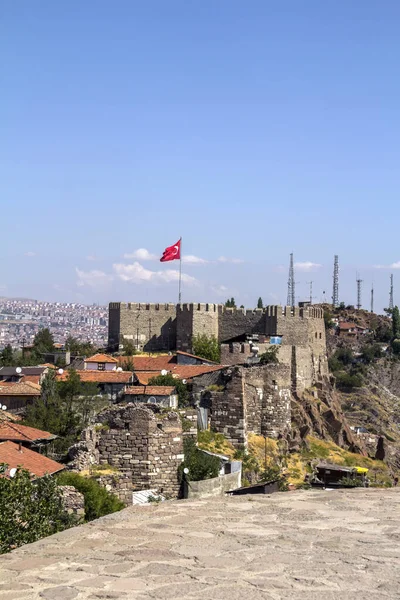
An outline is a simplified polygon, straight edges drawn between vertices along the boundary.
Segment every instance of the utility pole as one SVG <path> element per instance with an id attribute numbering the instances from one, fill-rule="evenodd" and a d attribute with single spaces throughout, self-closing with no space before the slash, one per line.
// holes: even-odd
<path id="1" fill-rule="evenodd" d="M 394 306 L 394 302 L 393 287 L 393 274 L 391 274 L 390 277 L 390 288 L 389 305 L 389 309 L 392 310 L 393 310 Z"/>
<path id="2" fill-rule="evenodd" d="M 339 305 L 339 268 L 338 255 L 334 255 L 334 263 L 333 282 L 333 286 L 332 303 L 334 308 L 337 308 Z"/>
<path id="3" fill-rule="evenodd" d="M 311 282 L 307 282 L 310 288 L 309 297 L 310 305 L 312 305 L 313 295 L 313 281 L 309 281 Z"/>
<path id="4" fill-rule="evenodd" d="M 292 254 L 291 252 L 290 257 L 289 273 L 288 282 L 287 307 L 288 306 L 295 307 L 295 288 L 294 273 L 293 252 Z"/>
<path id="5" fill-rule="evenodd" d="M 358 278 L 358 274 L 356 279 L 357 285 L 357 309 L 360 310 L 362 306 L 362 285 L 363 280 Z"/>
<path id="6" fill-rule="evenodd" d="M 370 312 L 373 313 L 374 311 L 374 288 L 372 283 L 371 292 L 371 308 Z"/>

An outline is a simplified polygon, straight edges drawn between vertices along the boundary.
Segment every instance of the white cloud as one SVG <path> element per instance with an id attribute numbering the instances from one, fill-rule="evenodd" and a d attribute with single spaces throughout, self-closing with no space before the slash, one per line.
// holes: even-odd
<path id="1" fill-rule="evenodd" d="M 89 261 L 96 261 L 97 259 L 98 258 L 94 255 L 88 255 L 87 257 L 86 255 L 86 260 Z"/>
<path id="2" fill-rule="evenodd" d="M 229 290 L 226 286 L 222 285 L 218 285 L 216 286 L 212 286 L 211 289 L 215 294 L 222 297 L 226 297 L 228 295 L 229 291 Z"/>
<path id="3" fill-rule="evenodd" d="M 317 263 L 314 263 L 310 261 L 307 261 L 303 262 L 298 262 L 294 263 L 294 268 L 300 271 L 309 271 L 317 269 L 322 267 L 322 265 Z"/>
<path id="4" fill-rule="evenodd" d="M 76 268 L 76 273 L 78 278 L 77 283 L 78 286 L 81 287 L 86 285 L 91 287 L 95 287 L 102 286 L 108 283 L 112 280 L 112 276 L 102 271 L 96 270 L 86 271 L 86 272 Z"/>
<path id="5" fill-rule="evenodd" d="M 25 252 L 24 256 L 28 257 L 32 257 L 36 256 L 36 253 L 31 251 L 27 251 L 29 252 Z"/>
<path id="6" fill-rule="evenodd" d="M 235 258 L 228 258 L 224 256 L 220 256 L 218 259 L 218 262 L 225 263 L 239 264 L 243 264 L 244 262 L 244 260 L 243 259 Z"/>
<path id="7" fill-rule="evenodd" d="M 161 256 L 162 255 L 158 256 L 149 252 L 147 249 L 143 248 L 139 248 L 131 253 L 124 254 L 123 258 L 130 259 L 136 259 L 146 261 L 152 261 L 159 260 Z"/>
<path id="8" fill-rule="evenodd" d="M 167 283 L 177 281 L 179 280 L 179 270 L 170 269 L 157 271 L 153 271 L 145 268 L 139 262 L 135 262 L 129 265 L 118 263 L 113 265 L 114 273 L 115 271 L 117 277 L 123 281 L 140 284 L 143 283 Z M 188 284 L 195 285 L 197 284 L 197 280 L 193 277 L 186 274 L 182 274 L 182 281 Z"/>
<path id="9" fill-rule="evenodd" d="M 374 268 L 379 269 L 391 269 L 395 270 L 400 269 L 400 260 L 389 265 L 375 265 Z"/>
<path id="10" fill-rule="evenodd" d="M 207 264 L 209 261 L 205 259 L 192 255 L 183 255 L 182 258 L 182 262 L 187 264 L 198 265 Z"/>

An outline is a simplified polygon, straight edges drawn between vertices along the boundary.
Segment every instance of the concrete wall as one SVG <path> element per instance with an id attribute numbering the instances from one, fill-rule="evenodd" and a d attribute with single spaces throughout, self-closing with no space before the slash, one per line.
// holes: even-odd
<path id="1" fill-rule="evenodd" d="M 219 496 L 224 495 L 225 492 L 237 489 L 241 486 L 241 471 L 219 476 L 215 478 L 199 481 L 194 481 L 186 482 L 184 486 L 184 497 L 187 498 L 194 499 Z"/>

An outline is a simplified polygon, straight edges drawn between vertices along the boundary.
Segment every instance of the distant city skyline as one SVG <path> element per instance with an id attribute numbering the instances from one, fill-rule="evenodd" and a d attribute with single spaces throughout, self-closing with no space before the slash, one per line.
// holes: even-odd
<path id="1" fill-rule="evenodd" d="M 394 273 L 394 303 L 400 303 L 397 284 L 400 262 L 398 245 L 400 130 L 400 81 L 395 75 L 398 67 L 400 3 L 389 0 L 382 5 L 372 0 L 342 4 L 284 2 L 276 3 L 254 0 L 250 4 L 229 1 L 190 3 L 179 1 L 143 3 L 120 0 L 117 5 L 90 0 L 72 5 L 67 1 L 7 4 L 2 7 L 0 50 L 3 56 L 1 105 L 0 190 L 2 209 L 0 295 L 58 301 L 106 304 L 110 301 L 178 302 L 178 263 L 158 263 L 164 248 L 183 236 L 183 301 L 223 302 L 229 297 L 251 309 L 261 295 L 265 304 L 286 304 L 289 253 L 295 253 L 296 301 L 308 299 L 311 279 L 316 303 L 332 297 L 333 255 L 340 255 L 339 300 L 351 305 L 357 302 L 356 276 L 363 280 L 362 305 L 368 310 L 372 283 L 376 313 L 389 305 L 390 273 Z"/>

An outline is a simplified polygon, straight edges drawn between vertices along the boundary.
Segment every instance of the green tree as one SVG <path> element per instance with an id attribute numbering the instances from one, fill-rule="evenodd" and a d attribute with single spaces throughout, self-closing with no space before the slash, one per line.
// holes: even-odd
<path id="1" fill-rule="evenodd" d="M 8 478 L 1 475 L 6 469 L 8 465 L 0 464 L 0 504 L 1 508 L 0 529 L 0 553 L 5 553 L 24 544 L 33 542 L 73 525 L 74 520 L 65 513 L 61 498 L 61 493 L 54 478 L 46 476 L 33 481 L 28 471 L 19 468 L 13 478 Z"/>
<path id="2" fill-rule="evenodd" d="M 324 310 L 323 317 L 324 315 L 324 320 L 325 328 L 328 329 L 333 328 L 334 326 L 334 324 L 332 320 L 332 315 L 328 310 Z"/>
<path id="3" fill-rule="evenodd" d="M 64 434 L 64 410 L 59 396 L 57 387 L 56 374 L 54 369 L 50 369 L 43 380 L 41 388 L 41 396 L 35 403 L 28 405 L 24 422 L 27 425 L 58 435 Z"/>
<path id="4" fill-rule="evenodd" d="M 209 455 L 198 449 L 193 438 L 187 436 L 184 440 L 184 461 L 180 466 L 179 470 L 181 478 L 183 477 L 183 469 L 188 468 L 189 472 L 185 476 L 188 481 L 198 481 L 213 478 L 219 476 L 220 464 L 220 459 L 217 457 Z"/>
<path id="5" fill-rule="evenodd" d="M 124 355 L 129 357 L 134 355 L 138 352 L 137 351 L 133 342 L 134 341 L 124 338 L 123 341 L 123 345 Z"/>
<path id="6" fill-rule="evenodd" d="M 64 471 L 57 476 L 57 481 L 58 485 L 70 485 L 83 494 L 85 505 L 85 521 L 91 521 L 105 515 L 116 512 L 125 507 L 124 503 L 118 499 L 119 498 L 102 487 L 95 479 L 84 477 L 76 473 Z"/>
<path id="7" fill-rule="evenodd" d="M 214 335 L 210 337 L 205 334 L 198 334 L 193 338 L 192 343 L 193 353 L 198 356 L 206 359 L 211 361 L 218 362 L 220 361 L 220 347 L 217 339 Z"/>
<path id="8" fill-rule="evenodd" d="M 189 405 L 190 395 L 186 384 L 180 379 L 174 378 L 172 374 L 165 375 L 159 375 L 149 379 L 148 385 L 155 386 L 170 386 L 175 387 L 178 395 L 178 406 L 181 408 Z"/>
<path id="9" fill-rule="evenodd" d="M 236 306 L 235 300 L 232 296 L 232 298 L 227 300 L 225 303 L 225 307 L 231 308 L 235 308 Z"/>
<path id="10" fill-rule="evenodd" d="M 7 344 L 0 353 L 0 365 L 3 366 L 14 366 L 14 355 L 11 344 Z"/>
<path id="11" fill-rule="evenodd" d="M 263 301 L 261 297 L 260 296 L 257 302 L 257 308 L 262 309 L 263 307 Z"/>
<path id="12" fill-rule="evenodd" d="M 54 340 L 53 336 L 48 328 L 44 328 L 39 330 L 34 339 L 33 344 L 33 351 L 37 354 L 53 352 L 54 350 Z"/>
<path id="13" fill-rule="evenodd" d="M 79 342 L 79 340 L 70 335 L 66 339 L 65 344 L 65 348 L 71 352 L 71 354 L 78 356 L 91 356 L 96 351 L 92 343 L 88 341 L 86 342 Z"/>
<path id="14" fill-rule="evenodd" d="M 393 338 L 396 339 L 400 337 L 400 314 L 398 306 L 393 307 L 392 318 L 392 330 Z"/>
<path id="15" fill-rule="evenodd" d="M 272 364 L 276 364 L 279 362 L 277 354 L 278 352 L 278 348 L 279 347 L 275 346 L 270 348 L 260 355 L 260 363 L 261 365 Z"/>
<path id="16" fill-rule="evenodd" d="M 337 387 L 345 391 L 350 390 L 355 387 L 362 387 L 363 382 L 362 380 L 362 376 L 358 374 L 352 374 L 344 372 L 339 372 L 335 375 L 336 377 L 336 383 Z"/>
<path id="17" fill-rule="evenodd" d="M 367 363 L 370 363 L 374 361 L 374 360 L 382 357 L 382 353 L 381 348 L 378 344 L 373 344 L 371 345 L 366 345 L 361 348 L 361 352 L 363 360 Z"/>

